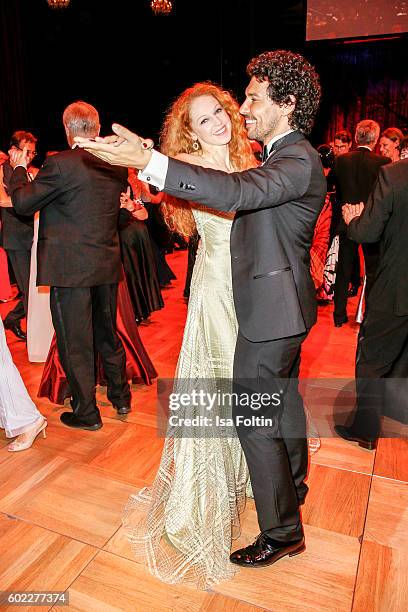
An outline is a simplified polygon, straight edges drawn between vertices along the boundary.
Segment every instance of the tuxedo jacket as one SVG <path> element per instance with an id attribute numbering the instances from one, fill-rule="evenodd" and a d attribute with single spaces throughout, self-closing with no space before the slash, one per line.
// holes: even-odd
<path id="1" fill-rule="evenodd" d="M 297 131 L 291 133 L 276 143 L 273 152 L 262 166 L 245 171 L 230 174 L 187 164 L 170 158 L 164 191 L 174 196 L 191 200 L 218 210 L 236 212 L 231 231 L 231 247 L 232 277 L 235 307 L 241 332 L 248 340 L 256 342 L 271 340 L 302 334 L 316 322 L 316 303 L 314 287 L 310 274 L 310 248 L 316 221 L 323 205 L 326 192 L 326 183 L 319 155 L 301 133 Z"/>
<path id="2" fill-rule="evenodd" d="M 391 162 L 390 158 L 378 155 L 374 153 L 365 147 L 360 147 L 353 151 L 336 157 L 334 166 L 334 170 L 336 185 L 336 199 L 339 207 L 346 202 L 353 203 L 366 202 L 376 180 L 379 171 L 382 166 Z M 339 222 L 337 230 L 341 233 L 346 233 L 347 229 L 339 210 Z"/>
<path id="3" fill-rule="evenodd" d="M 376 184 L 360 217 L 354 219 L 348 226 L 348 237 L 357 242 L 371 243 L 380 240 L 380 256 L 375 280 L 368 298 L 368 304 L 370 309 L 392 313 L 397 316 L 408 316 L 408 201 L 408 159 L 381 167 Z"/>
<path id="4" fill-rule="evenodd" d="M 34 218 L 33 214 L 26 216 L 19 215 L 13 208 L 1 208 L 2 230 L 2 244 L 4 249 L 19 251 L 28 251 L 31 249 L 33 240 L 33 230 Z M 9 184 L 13 171 L 8 160 L 3 164 L 4 180 L 4 184 L 7 192 L 9 195 Z"/>
<path id="5" fill-rule="evenodd" d="M 77 148 L 48 157 L 34 181 L 28 182 L 26 170 L 20 166 L 15 169 L 10 181 L 10 193 L 15 211 L 19 214 L 32 214 L 41 209 L 37 254 L 38 265 L 37 284 L 64 287 L 86 287 L 119 282 L 121 275 L 120 247 L 117 228 L 121 192 L 126 190 L 127 170 L 109 165 L 86 151 Z"/>

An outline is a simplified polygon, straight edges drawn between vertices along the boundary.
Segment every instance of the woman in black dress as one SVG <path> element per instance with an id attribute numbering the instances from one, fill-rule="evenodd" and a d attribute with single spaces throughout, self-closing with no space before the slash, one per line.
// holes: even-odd
<path id="1" fill-rule="evenodd" d="M 121 208 L 119 218 L 119 232 L 123 264 L 130 296 L 136 319 L 138 323 L 148 318 L 153 311 L 161 309 L 164 305 L 159 283 L 156 264 L 151 241 L 146 221 L 148 214 L 144 204 L 151 201 L 152 197 L 146 185 L 138 179 L 134 171 L 129 171 L 129 186 L 127 192 L 121 195 Z"/>

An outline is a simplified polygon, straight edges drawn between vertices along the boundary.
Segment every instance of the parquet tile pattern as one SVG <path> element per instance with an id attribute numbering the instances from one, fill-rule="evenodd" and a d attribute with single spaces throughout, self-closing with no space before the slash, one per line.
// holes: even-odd
<path id="1" fill-rule="evenodd" d="M 353 371 L 358 325 L 352 321 L 357 302 L 355 297 L 349 304 L 349 323 L 341 328 L 332 327 L 332 306 L 320 306 L 318 323 L 309 335 L 303 349 L 302 378 L 314 379 L 305 388 L 305 399 L 317 421 L 322 438 L 320 450 L 312 458 L 309 477 L 310 492 L 303 509 L 307 546 L 306 553 L 261 570 L 240 570 L 232 581 L 217 584 L 213 592 L 200 592 L 187 587 L 162 584 L 135 561 L 121 526 L 122 511 L 129 494 L 151 482 L 158 466 L 163 440 L 156 434 L 156 386 L 133 386 L 133 412 L 121 421 L 107 400 L 104 387 L 96 391 L 105 427 L 97 432 L 71 431 L 59 424 L 61 409 L 44 400 L 38 401 L 39 408 L 48 418 L 47 440 L 38 439 L 28 452 L 7 453 L 4 432 L 0 432 L 0 590 L 63 590 L 69 592 L 70 604 L 64 609 L 87 612 L 125 610 L 136 612 L 154 611 L 225 612 L 302 611 L 405 612 L 408 608 L 408 440 L 382 439 L 375 454 L 333 436 L 333 413 L 347 412 L 354 402 Z M 178 278 L 164 293 L 166 308 L 152 315 L 149 324 L 138 327 L 143 340 L 161 378 L 173 377 L 182 336 L 186 307 L 182 294 L 186 262 L 186 252 L 177 252 L 167 257 Z M 8 344 L 31 394 L 35 398 L 43 365 L 28 363 L 24 344 L 7 331 Z M 250 543 L 258 531 L 254 503 L 249 501 L 243 517 L 243 528 L 236 547 Z M 4 317 L 10 305 L 0 305 L 0 315 Z"/>

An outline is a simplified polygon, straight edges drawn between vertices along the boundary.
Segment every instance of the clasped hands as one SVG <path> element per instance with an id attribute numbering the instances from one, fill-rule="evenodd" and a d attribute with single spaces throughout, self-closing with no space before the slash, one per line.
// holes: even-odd
<path id="1" fill-rule="evenodd" d="M 118 124 L 113 124 L 112 128 L 114 133 L 113 135 L 105 137 L 98 137 L 91 139 L 80 137 L 75 137 L 75 143 L 81 148 L 83 148 L 105 161 L 111 164 L 143 170 L 151 159 L 151 150 L 153 146 L 153 141 L 149 139 L 142 139 L 137 134 L 133 133 L 126 128 Z"/>
<path id="2" fill-rule="evenodd" d="M 361 202 L 357 204 L 350 204 L 348 203 L 342 206 L 342 216 L 347 226 L 354 218 L 359 217 L 362 213 L 364 208 L 364 204 L 365 203 Z"/>

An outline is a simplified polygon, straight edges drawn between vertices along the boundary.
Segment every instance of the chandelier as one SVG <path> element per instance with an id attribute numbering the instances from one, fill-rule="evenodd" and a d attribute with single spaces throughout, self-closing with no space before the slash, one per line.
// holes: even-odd
<path id="1" fill-rule="evenodd" d="M 70 0 L 47 0 L 49 7 L 55 9 L 61 9 L 66 8 L 69 6 L 70 2 Z"/>
<path id="2" fill-rule="evenodd" d="M 151 0 L 151 7 L 153 11 L 156 15 L 169 15 L 172 9 L 172 4 L 171 0 Z"/>

